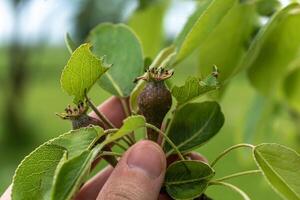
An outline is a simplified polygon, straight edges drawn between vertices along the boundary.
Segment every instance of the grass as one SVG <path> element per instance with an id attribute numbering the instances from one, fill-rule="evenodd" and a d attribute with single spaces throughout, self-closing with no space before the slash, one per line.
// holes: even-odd
<path id="1" fill-rule="evenodd" d="M 30 66 L 31 76 L 26 87 L 26 95 L 24 99 L 24 108 L 22 112 L 31 127 L 32 143 L 24 149 L 16 147 L 9 147 L 1 142 L 1 136 L 11 133 L 3 133 L 3 118 L 0 117 L 0 155 L 1 159 L 0 170 L 0 192 L 1 194 L 10 183 L 15 169 L 22 158 L 40 144 L 69 130 L 70 124 L 56 117 L 53 113 L 62 111 L 71 100 L 60 88 L 59 80 L 61 69 L 66 62 L 69 56 L 66 49 L 62 48 L 41 51 L 32 57 Z M 222 109 L 225 114 L 226 121 L 224 126 L 215 138 L 198 150 L 211 161 L 221 152 L 226 148 L 232 145 L 243 142 L 245 137 L 245 120 L 250 107 L 257 95 L 253 88 L 248 83 L 244 74 L 241 74 L 232 81 L 221 101 Z M 256 144 L 263 142 L 277 142 L 299 150 L 299 144 L 293 127 L 285 113 L 279 113 L 276 117 L 274 124 L 269 131 L 262 134 L 257 134 L 253 136 L 253 143 Z M 260 175 L 254 175 L 234 179 L 229 182 L 241 187 L 244 191 L 248 193 L 252 200 L 268 199 L 277 200 L 281 199 L 270 188 Z M 216 165 L 216 177 L 221 177 L 232 173 L 246 170 L 255 169 L 249 150 L 238 150 L 233 152 L 220 163 Z M 237 195 L 226 189 L 217 186 L 208 189 L 208 194 L 215 199 L 240 199 Z M 110 95 L 97 86 L 92 90 L 90 95 L 95 102 L 102 102 Z M 186 76 L 194 73 L 181 67 L 176 71 L 174 83 L 181 84 Z M 4 108 L 4 98 L 0 97 L 0 113 L 2 113 Z M 1 72 L 6 71 L 1 68 Z"/>

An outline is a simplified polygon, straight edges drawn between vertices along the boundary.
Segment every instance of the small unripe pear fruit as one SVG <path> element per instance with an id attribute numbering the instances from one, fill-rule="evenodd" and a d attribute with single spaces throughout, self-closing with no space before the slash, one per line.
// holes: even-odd
<path id="1" fill-rule="evenodd" d="M 138 97 L 138 106 L 141 113 L 146 119 L 147 123 L 149 123 L 155 126 L 160 129 L 165 116 L 170 109 L 172 105 L 172 97 L 171 93 L 166 86 L 164 80 L 172 76 L 173 73 L 167 70 L 161 69 L 152 68 L 151 70 L 147 71 L 146 75 L 138 78 L 147 81 L 146 85 L 143 90 Z M 148 138 L 157 142 L 158 134 L 151 129 L 146 130 L 148 134 Z"/>
<path id="2" fill-rule="evenodd" d="M 59 116 L 63 119 L 66 119 L 71 121 L 73 130 L 77 129 L 91 125 L 96 125 L 102 127 L 104 127 L 103 123 L 99 120 L 95 118 L 88 115 L 87 114 L 88 107 L 83 104 L 84 103 L 79 103 L 77 107 L 73 108 L 70 107 L 72 106 L 68 106 L 65 110 L 65 113 L 60 114 L 56 114 Z"/>

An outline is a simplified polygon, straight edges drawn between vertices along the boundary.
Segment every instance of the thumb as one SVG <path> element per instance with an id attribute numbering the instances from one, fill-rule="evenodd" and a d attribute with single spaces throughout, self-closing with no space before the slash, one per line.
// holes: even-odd
<path id="1" fill-rule="evenodd" d="M 160 147 L 160 146 L 153 142 L 149 141 L 142 141 L 137 143 L 128 150 L 121 159 L 99 194 L 97 200 L 157 200 L 164 178 L 166 167 L 166 161 L 164 153 Z"/>

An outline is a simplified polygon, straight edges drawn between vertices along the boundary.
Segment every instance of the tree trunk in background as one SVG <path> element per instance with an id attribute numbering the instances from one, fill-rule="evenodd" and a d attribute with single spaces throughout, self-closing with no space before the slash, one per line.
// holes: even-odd
<path id="1" fill-rule="evenodd" d="M 21 44 L 18 38 L 18 31 L 13 32 L 12 41 L 7 53 L 9 58 L 8 67 L 7 91 L 4 114 L 5 126 L 5 137 L 9 145 L 10 144 L 25 144 L 29 138 L 23 136 L 27 133 L 26 128 L 26 120 L 23 111 L 24 96 L 27 77 L 28 75 L 28 57 L 29 53 L 27 48 Z M 14 25 L 14 30 L 18 30 L 19 23 L 18 22 L 18 16 L 23 6 L 20 4 L 21 0 L 14 0 L 14 14 L 15 18 Z"/>

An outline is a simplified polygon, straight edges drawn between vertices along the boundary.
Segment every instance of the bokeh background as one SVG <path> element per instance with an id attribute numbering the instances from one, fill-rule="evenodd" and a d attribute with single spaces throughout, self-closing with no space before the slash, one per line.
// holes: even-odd
<path id="1" fill-rule="evenodd" d="M 5 0 L 0 0 L 0 195 L 6 188 L 11 183 L 14 171 L 22 158 L 42 143 L 69 130 L 71 125 L 57 117 L 54 114 L 63 110 L 67 104 L 71 102 L 71 98 L 61 90 L 59 81 L 61 72 L 70 55 L 64 43 L 64 36 L 67 31 L 78 44 L 84 41 L 90 29 L 101 22 L 127 23 L 139 30 L 137 32 L 143 33 L 143 40 L 147 42 L 147 35 L 156 34 L 159 38 L 156 46 L 146 53 L 153 57 L 159 49 L 170 43 L 182 28 L 188 17 L 194 10 L 197 2 L 192 0 L 146 1 L 128 0 Z M 300 119 L 299 114 L 282 108 L 282 104 L 271 101 L 266 97 L 262 96 L 251 86 L 243 71 L 234 77 L 227 86 L 225 92 L 219 100 L 226 118 L 226 122 L 219 135 L 198 150 L 209 159 L 213 159 L 217 154 L 230 145 L 243 142 L 250 142 L 256 144 L 263 142 L 276 142 L 293 148 L 300 152 Z M 256 176 L 236 178 L 230 181 L 245 190 L 253 200 L 270 199 L 275 200 L 280 199 L 260 177 Z M 217 165 L 217 176 L 221 177 L 230 173 L 254 168 L 250 152 L 241 150 L 233 153 L 224 160 L 223 164 Z M 182 83 L 187 76 L 198 72 L 195 64 L 196 56 L 192 56 L 184 62 L 176 69 L 173 81 L 176 85 Z M 239 199 L 237 195 L 226 189 L 216 186 L 208 190 L 208 194 L 216 199 Z M 100 103 L 110 96 L 97 85 L 92 90 L 90 95 L 94 101 Z M 144 17 L 141 13 L 144 9 L 153 9 L 151 17 L 142 23 L 131 23 L 131 16 Z M 155 26 L 147 27 L 157 18 L 162 18 Z M 152 40 L 145 45 L 151 46 Z M 284 5 L 290 1 L 282 1 Z"/>

